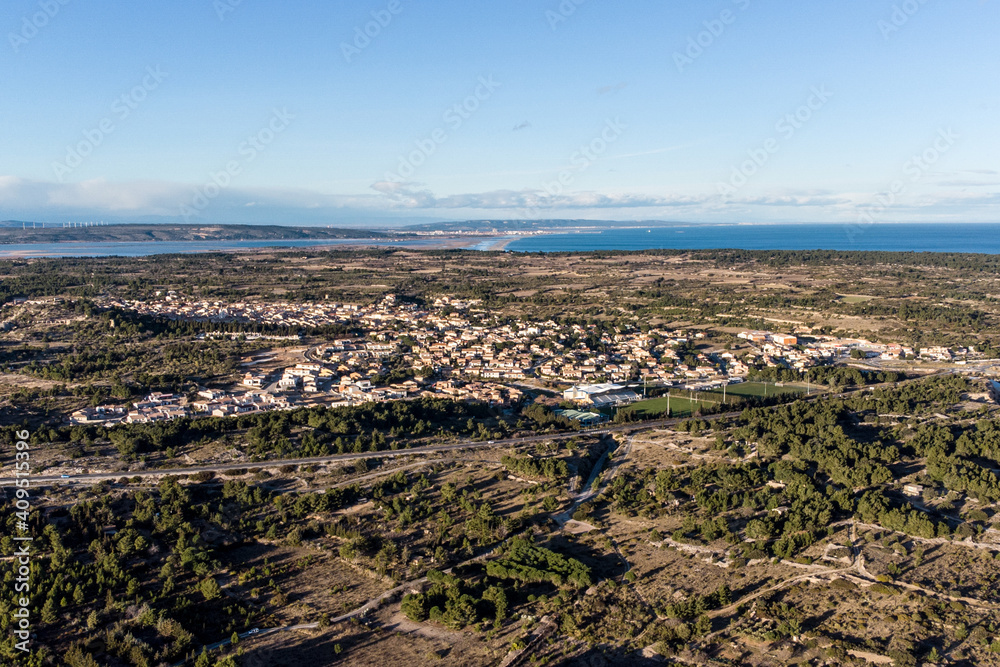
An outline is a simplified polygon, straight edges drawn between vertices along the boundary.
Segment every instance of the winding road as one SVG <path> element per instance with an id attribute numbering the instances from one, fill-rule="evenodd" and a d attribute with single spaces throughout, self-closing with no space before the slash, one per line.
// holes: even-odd
<path id="1" fill-rule="evenodd" d="M 326 464 L 365 459 L 393 458 L 480 448 L 492 448 L 513 447 L 537 442 L 568 439 L 581 436 L 606 435 L 614 432 L 635 431 L 675 424 L 683 419 L 667 419 L 567 432 L 527 436 L 497 440 L 481 441 L 466 440 L 457 443 L 425 446 L 404 449 L 298 458 L 279 459 L 251 462 L 217 463 L 176 468 L 160 468 L 114 471 L 77 474 L 71 476 L 34 474 L 30 478 L 32 486 L 47 484 L 70 484 L 78 482 L 93 482 L 118 479 L 122 477 L 158 477 L 170 475 L 188 475 L 203 472 L 220 472 L 243 469 L 252 470 L 292 465 Z M 739 413 L 734 412 L 703 417 L 708 420 L 734 416 Z M 0 486 L 13 485 L 16 478 L 4 477 L 0 479 Z"/>

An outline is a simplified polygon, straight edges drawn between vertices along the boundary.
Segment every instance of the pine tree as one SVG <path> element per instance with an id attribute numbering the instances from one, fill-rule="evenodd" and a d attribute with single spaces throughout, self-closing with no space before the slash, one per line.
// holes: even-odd
<path id="1" fill-rule="evenodd" d="M 46 624 L 54 624 L 58 619 L 53 598 L 48 598 L 43 606 L 41 613 L 41 621 Z"/>
<path id="2" fill-rule="evenodd" d="M 202 582 L 199 586 L 199 588 L 206 600 L 210 600 L 218 598 L 221 594 L 221 589 L 216 581 L 213 577 L 209 577 Z"/>

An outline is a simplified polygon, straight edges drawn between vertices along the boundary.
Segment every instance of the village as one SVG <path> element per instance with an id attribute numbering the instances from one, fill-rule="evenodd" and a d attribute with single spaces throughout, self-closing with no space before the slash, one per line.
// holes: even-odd
<path id="1" fill-rule="evenodd" d="M 365 335 L 335 339 L 306 349 L 301 362 L 274 371 L 254 370 L 268 355 L 245 359 L 246 372 L 224 388 L 203 388 L 194 396 L 154 393 L 132 405 L 100 406 L 79 410 L 69 417 L 73 424 L 161 421 L 180 417 L 225 416 L 319 405 L 333 407 L 431 396 L 483 403 L 505 410 L 520 405 L 532 390 L 550 390 L 582 410 L 563 410 L 564 417 L 593 424 L 614 409 L 642 399 L 642 387 L 673 387 L 693 391 L 708 391 L 744 381 L 753 368 L 775 367 L 801 370 L 849 359 L 912 359 L 917 351 L 910 347 L 826 335 L 805 337 L 766 331 L 742 331 L 735 336 L 746 345 L 714 345 L 709 332 L 633 326 L 598 332 L 596 325 L 560 324 L 554 321 L 503 320 L 478 307 L 480 302 L 440 297 L 423 307 L 390 294 L 369 306 L 333 303 L 234 303 L 194 301 L 170 291 L 151 301 L 107 299 L 100 306 L 177 320 L 280 326 L 291 332 L 333 325 L 348 327 Z M 223 336 L 248 340 L 303 341 L 300 333 L 212 333 L 197 336 L 204 341 Z M 933 348 L 918 351 L 923 359 L 961 363 L 976 350 Z"/>

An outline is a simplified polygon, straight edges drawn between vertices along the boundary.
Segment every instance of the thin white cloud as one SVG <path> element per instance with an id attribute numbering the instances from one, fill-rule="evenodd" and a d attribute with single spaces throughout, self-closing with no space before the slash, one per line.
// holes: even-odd
<path id="1" fill-rule="evenodd" d="M 0 205 L 11 208 L 35 207 L 59 210 L 85 209 L 112 212 L 134 212 L 155 213 L 168 208 L 180 199 L 183 189 L 180 185 L 145 181 L 118 183 L 97 179 L 73 183 L 58 183 L 29 180 L 11 176 L 2 176 L 0 180 Z"/>
<path id="2" fill-rule="evenodd" d="M 732 200 L 733 203 L 760 206 L 793 206 L 806 207 L 823 206 L 821 207 L 847 205 L 852 203 L 848 197 L 832 196 L 802 195 L 779 195 L 777 196 L 767 196 L 749 197 Z"/>
<path id="3" fill-rule="evenodd" d="M 0 217 L 13 217 L 42 220 L 56 220 L 74 216 L 142 217 L 149 216 L 173 220 L 183 218 L 182 206 L 190 206 L 195 193 L 205 190 L 205 185 L 195 185 L 147 181 L 115 182 L 99 179 L 73 183 L 60 183 L 30 180 L 12 176 L 0 176 Z M 189 221 L 196 222 L 223 219 L 239 220 L 254 211 L 259 215 L 294 215 L 298 211 L 321 215 L 325 212 L 335 216 L 349 210 L 377 214 L 399 207 L 374 194 L 349 196 L 329 195 L 304 190 L 259 188 L 251 190 L 246 189 L 224 188 L 208 201 L 208 205 L 197 209 Z"/>
<path id="4" fill-rule="evenodd" d="M 964 188 L 971 187 L 977 187 L 996 186 L 1000 185 L 1000 180 L 990 180 L 986 181 L 967 179 L 957 179 L 955 180 L 948 180 L 938 181 L 937 185 L 948 187 L 960 187 Z"/>
<path id="5" fill-rule="evenodd" d="M 614 208 L 655 207 L 685 205 L 698 202 L 696 198 L 682 197 L 668 197 L 632 194 L 605 194 L 589 191 L 560 194 L 550 194 L 540 189 L 510 190 L 497 190 L 479 193 L 458 194 L 439 197 L 419 184 L 381 181 L 373 184 L 372 188 L 388 197 L 394 202 L 403 206 L 413 208 L 464 209 L 542 209 Z"/>
<path id="6" fill-rule="evenodd" d="M 695 144 L 686 144 L 675 146 L 662 148 L 639 152 L 607 156 L 605 159 L 609 160 L 630 158 L 672 152 L 693 146 Z"/>
<path id="7" fill-rule="evenodd" d="M 810 220 L 852 220 L 860 211 L 877 203 L 873 192 L 832 192 L 827 190 L 755 192 L 724 200 L 708 186 L 702 191 L 668 193 L 569 191 L 553 194 L 541 188 L 507 189 L 438 195 L 421 183 L 381 181 L 372 184 L 369 194 L 335 195 L 300 189 L 224 189 L 190 220 L 194 222 L 246 221 L 251 222 L 394 218 L 431 216 L 458 217 L 490 212 L 521 217 L 549 217 L 652 218 L 664 215 L 696 221 L 731 221 L 752 217 L 759 220 L 782 220 L 803 210 Z M 189 202 L 199 186 L 159 182 L 112 182 L 102 179 L 62 184 L 0 175 L 0 217 L 43 220 L 74 219 L 78 215 L 96 219 L 149 216 L 169 220 L 181 219 L 181 206 Z M 898 199 L 886 212 L 904 220 L 952 220 L 967 214 L 967 220 L 994 220 L 1000 194 L 975 188 L 968 192 L 949 190 L 913 193 Z"/>
<path id="8" fill-rule="evenodd" d="M 410 208 L 456 209 L 515 209 L 556 209 L 560 210 L 594 208 L 605 209 L 661 208 L 712 206 L 719 205 L 718 195 L 672 195 L 668 196 L 637 193 L 603 193 L 592 191 L 582 191 L 554 194 L 538 189 L 510 190 L 497 190 L 485 192 L 436 196 L 427 188 L 417 183 L 380 181 L 372 185 L 373 189 L 385 195 L 398 205 Z M 825 194 L 807 194 L 748 197 L 727 201 L 726 205 L 767 206 L 833 206 L 851 204 L 851 199 Z"/>

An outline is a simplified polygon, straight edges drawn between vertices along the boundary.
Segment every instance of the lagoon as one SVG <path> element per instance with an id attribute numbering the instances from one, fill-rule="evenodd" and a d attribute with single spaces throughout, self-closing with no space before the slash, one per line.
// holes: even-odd
<path id="1" fill-rule="evenodd" d="M 286 248 L 290 249 L 341 246 L 438 247 L 441 241 L 433 239 L 412 239 L 395 241 L 380 239 L 353 239 L 308 239 L 239 241 L 235 240 L 125 242 L 80 242 L 17 244 L 0 244 L 0 258 L 49 257 L 137 257 L 164 254 L 179 254 L 221 252 L 270 248 Z"/>

